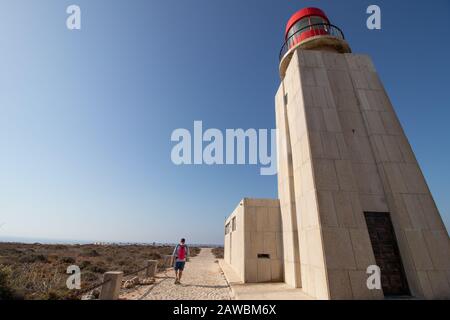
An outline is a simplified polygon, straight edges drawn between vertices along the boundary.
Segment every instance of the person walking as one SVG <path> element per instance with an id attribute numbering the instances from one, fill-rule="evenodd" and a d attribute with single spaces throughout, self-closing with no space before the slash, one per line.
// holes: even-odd
<path id="1" fill-rule="evenodd" d="M 186 239 L 182 238 L 179 244 L 177 244 L 173 252 L 172 256 L 173 262 L 174 260 L 175 280 L 174 284 L 180 284 L 180 282 L 184 268 L 186 260 L 189 255 L 189 249 L 187 245 L 185 244 L 185 240 Z"/>

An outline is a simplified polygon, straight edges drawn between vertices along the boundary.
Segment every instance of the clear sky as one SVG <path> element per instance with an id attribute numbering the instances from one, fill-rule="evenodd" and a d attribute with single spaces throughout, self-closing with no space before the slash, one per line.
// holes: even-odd
<path id="1" fill-rule="evenodd" d="M 258 166 L 174 166 L 169 155 L 174 144 L 170 140 L 171 132 L 178 127 L 192 129 L 194 120 L 202 120 L 205 128 L 275 128 L 274 95 L 279 84 L 278 55 L 286 22 L 292 13 L 305 6 L 316 6 L 325 10 L 332 22 L 343 30 L 354 52 L 370 54 L 399 116 L 448 228 L 450 224 L 450 154 L 449 101 L 450 1 L 356 1 L 160 0 L 109 1 L 103 0 L 62 0 L 44 1 L 0 0 L 0 236 L 108 241 L 148 241 L 175 242 L 182 236 L 195 243 L 223 243 L 223 221 L 243 197 L 277 197 L 276 176 L 260 176 Z M 66 7 L 72 4 L 80 5 L 82 13 L 82 30 L 70 32 L 66 27 Z M 372 31 L 366 28 L 366 8 L 371 4 L 380 5 L 382 12 L 382 30 Z"/>

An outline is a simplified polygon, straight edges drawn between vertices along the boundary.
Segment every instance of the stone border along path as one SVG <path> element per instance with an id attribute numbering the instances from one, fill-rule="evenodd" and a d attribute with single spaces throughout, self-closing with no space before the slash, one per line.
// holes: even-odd
<path id="1" fill-rule="evenodd" d="M 231 291 L 219 265 L 216 261 L 211 248 L 201 248 L 200 254 L 192 258 L 186 263 L 180 285 L 175 285 L 174 282 L 175 277 L 173 267 L 164 272 L 157 274 L 155 285 L 139 286 L 134 290 L 120 295 L 120 299 L 135 300 L 231 300 Z"/>

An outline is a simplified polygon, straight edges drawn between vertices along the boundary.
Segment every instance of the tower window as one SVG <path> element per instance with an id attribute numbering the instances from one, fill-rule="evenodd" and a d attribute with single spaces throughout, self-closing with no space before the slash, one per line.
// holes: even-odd
<path id="1" fill-rule="evenodd" d="M 225 226 L 225 234 L 228 234 L 230 231 L 230 223 L 227 223 Z"/>

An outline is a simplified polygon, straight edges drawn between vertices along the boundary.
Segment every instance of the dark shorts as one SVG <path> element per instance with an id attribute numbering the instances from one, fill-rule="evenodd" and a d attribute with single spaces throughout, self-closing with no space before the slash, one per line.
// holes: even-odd
<path id="1" fill-rule="evenodd" d="M 179 270 L 183 271 L 184 270 L 185 262 L 183 261 L 178 261 L 174 263 L 176 264 L 175 265 L 174 267 L 175 271 Z"/>

